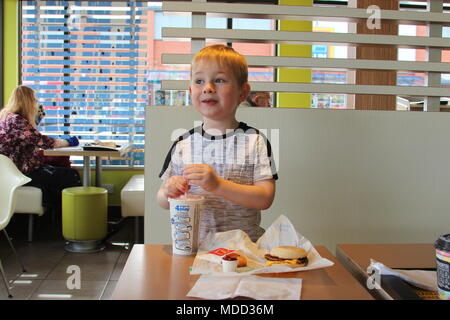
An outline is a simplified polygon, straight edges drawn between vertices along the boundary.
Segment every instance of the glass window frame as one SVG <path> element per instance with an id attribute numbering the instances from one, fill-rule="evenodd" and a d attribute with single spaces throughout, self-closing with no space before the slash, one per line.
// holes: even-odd
<path id="1" fill-rule="evenodd" d="M 133 168 L 142 169 L 144 166 L 144 158 L 142 157 L 134 158 L 134 154 L 141 153 L 143 156 L 143 151 L 144 147 L 139 148 L 138 152 L 131 152 L 125 160 L 114 159 L 112 160 L 108 160 L 102 166 L 106 168 L 119 168 L 123 167 L 131 169 Z M 23 11 L 22 5 L 26 5 L 26 1 L 18 1 L 18 11 L 19 15 L 18 20 L 18 49 L 19 47 L 18 68 L 19 82 L 22 83 L 23 70 L 22 58 L 23 60 L 23 48 L 22 44 L 23 38 L 23 26 L 24 22 L 23 17 L 24 12 Z M 128 130 L 127 134 L 128 140 L 130 140 L 131 134 L 136 135 L 136 129 L 140 126 L 135 121 L 132 128 Z M 72 165 L 79 166 L 83 166 L 83 161 L 82 157 L 72 157 Z M 59 121 L 55 124 L 60 127 L 65 125 L 64 121 Z M 49 132 L 48 135 L 58 138 L 60 136 Z M 119 0 L 101 0 L 104 2 L 114 2 Z M 134 2 L 148 2 L 148 0 L 134 0 Z M 145 140 L 145 134 L 143 131 L 142 134 Z M 144 146 L 146 141 L 141 141 Z M 111 126 L 114 126 L 111 118 Z M 62 134 L 69 134 L 67 131 Z M 110 136 L 114 138 L 114 133 Z M 144 128 L 144 124 L 140 127 Z M 89 118 L 87 115 L 85 119 Z M 129 159 L 130 155 L 132 159 Z M 91 161 L 95 161 L 92 158 Z"/>

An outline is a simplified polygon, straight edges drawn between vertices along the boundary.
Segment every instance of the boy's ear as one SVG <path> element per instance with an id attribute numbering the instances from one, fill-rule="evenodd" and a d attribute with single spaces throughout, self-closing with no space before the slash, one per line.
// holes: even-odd
<path id="1" fill-rule="evenodd" d="M 242 102 L 247 99 L 248 96 L 250 92 L 251 87 L 250 86 L 248 82 L 247 82 L 243 84 L 241 90 L 241 94 L 239 98 L 239 102 Z"/>

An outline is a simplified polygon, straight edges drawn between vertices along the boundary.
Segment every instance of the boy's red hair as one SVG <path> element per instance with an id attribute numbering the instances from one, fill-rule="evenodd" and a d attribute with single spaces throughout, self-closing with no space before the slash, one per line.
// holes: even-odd
<path id="1" fill-rule="evenodd" d="M 191 65 L 191 71 L 197 62 L 203 60 L 213 60 L 218 62 L 220 66 L 230 69 L 234 75 L 240 87 L 241 86 L 248 81 L 248 65 L 246 59 L 232 48 L 221 44 L 206 46 L 194 55 Z"/>

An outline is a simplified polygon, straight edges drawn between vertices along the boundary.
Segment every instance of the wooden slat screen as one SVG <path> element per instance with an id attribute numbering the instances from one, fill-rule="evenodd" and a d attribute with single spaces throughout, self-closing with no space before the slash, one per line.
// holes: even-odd
<path id="1" fill-rule="evenodd" d="M 336 44 L 352 46 L 365 45 L 387 45 L 399 48 L 419 48 L 429 50 L 450 50 L 450 39 L 442 36 L 410 36 L 344 33 L 271 31 L 215 29 L 194 26 L 190 28 L 163 28 L 162 33 L 164 39 L 189 38 L 196 41 L 205 40 L 231 42 L 313 44 Z M 190 1 L 175 2 L 165 1 L 162 10 L 168 14 L 175 12 L 191 12 L 198 15 L 217 16 L 237 18 L 274 19 L 362 22 L 368 20 L 370 12 L 363 9 L 351 8 L 333 8 L 255 4 L 208 3 L 201 1 Z M 363 69 L 424 72 L 430 76 L 437 77 L 450 71 L 450 63 L 433 60 L 426 62 L 379 60 L 334 59 L 320 58 L 296 58 L 257 56 L 248 56 L 248 62 L 251 67 L 325 68 L 350 70 Z M 285 83 L 251 82 L 252 89 L 257 91 L 262 90 L 276 92 L 344 93 L 349 94 L 390 94 L 399 96 L 422 97 L 448 97 L 449 89 L 442 85 L 426 86 L 378 85 L 299 83 Z M 450 25 L 450 13 L 443 13 L 442 4 L 438 12 L 420 12 L 397 10 L 380 10 L 380 16 L 384 23 L 424 25 L 443 28 Z M 188 64 L 193 55 L 168 54 L 163 56 L 163 63 L 178 64 Z M 172 90 L 186 89 L 187 85 L 186 81 L 163 81 L 163 89 Z"/>

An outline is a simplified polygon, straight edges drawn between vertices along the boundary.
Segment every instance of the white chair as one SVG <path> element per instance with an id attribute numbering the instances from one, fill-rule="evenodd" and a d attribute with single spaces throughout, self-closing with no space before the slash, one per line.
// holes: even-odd
<path id="1" fill-rule="evenodd" d="M 121 214 L 123 218 L 131 216 L 135 218 L 135 242 L 138 243 L 140 238 L 139 236 L 140 228 L 140 222 L 139 224 L 140 217 L 144 217 L 144 209 L 145 207 L 144 202 L 144 175 L 133 175 L 121 191 Z"/>
<path id="2" fill-rule="evenodd" d="M 31 181 L 31 179 L 22 174 L 11 160 L 7 157 L 3 155 L 0 155 L 0 175 L 2 178 L 2 182 L 0 185 L 0 230 L 4 231 L 6 238 L 14 253 L 17 257 L 21 265 L 24 273 L 26 272 L 25 268 L 12 243 L 5 229 L 9 222 L 13 214 L 16 203 L 16 189 L 21 186 Z M 9 286 L 0 258 L 0 270 L 8 293 L 8 297 L 12 298 L 12 296 L 9 290 Z"/>
<path id="3" fill-rule="evenodd" d="M 35 215 L 42 216 L 45 211 L 42 205 L 42 190 L 39 188 L 31 186 L 22 186 L 17 188 L 16 193 L 17 199 L 22 199 L 25 201 L 19 201 L 16 205 L 14 212 L 16 214 L 29 214 L 28 227 L 28 242 L 32 242 L 33 238 L 33 233 L 34 227 L 33 227 Z"/>

